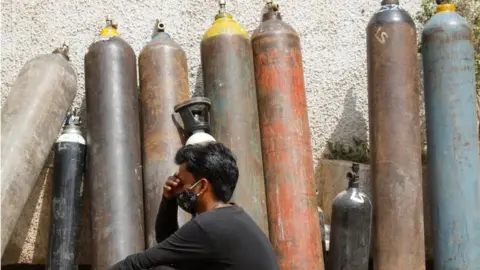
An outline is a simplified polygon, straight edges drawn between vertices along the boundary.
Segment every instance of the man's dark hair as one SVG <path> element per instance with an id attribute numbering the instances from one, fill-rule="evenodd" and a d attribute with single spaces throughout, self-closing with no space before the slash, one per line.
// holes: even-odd
<path id="1" fill-rule="evenodd" d="M 227 202 L 231 199 L 237 183 L 239 174 L 235 156 L 233 154 L 230 149 L 229 149 L 221 143 L 215 142 L 205 144 L 194 144 L 185 146 L 178 150 L 175 157 L 176 164 L 179 165 L 186 163 L 186 169 L 194 176 L 197 181 L 202 178 L 206 178 L 212 185 L 214 194 L 219 201 Z"/>

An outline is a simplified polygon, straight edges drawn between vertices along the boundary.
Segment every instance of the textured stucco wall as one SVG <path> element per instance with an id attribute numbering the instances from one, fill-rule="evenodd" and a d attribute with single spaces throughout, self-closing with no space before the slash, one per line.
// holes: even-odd
<path id="1" fill-rule="evenodd" d="M 90 1 L 86 0 L 60 1 L 36 0 L 24 1 L 2 0 L 1 53 L 2 62 L 1 77 L 2 105 L 8 93 L 9 89 L 22 65 L 29 59 L 38 54 L 50 52 L 65 39 L 71 43 L 71 55 L 72 62 L 78 73 L 79 89 L 75 103 L 80 104 L 84 96 L 83 58 L 86 49 L 104 24 L 105 15 L 110 14 L 115 17 L 119 24 L 119 30 L 123 38 L 132 45 L 138 55 L 143 45 L 149 40 L 154 20 L 161 17 L 172 37 L 185 49 L 188 59 L 191 91 L 202 91 L 199 46 L 202 35 L 212 22 L 218 8 L 215 0 L 109 1 Z M 368 132 L 365 28 L 372 14 L 379 6 L 380 1 L 363 0 L 355 1 L 340 0 L 336 1 L 323 0 L 290 1 L 278 0 L 285 21 L 291 23 L 300 34 L 302 43 L 307 97 L 314 154 L 316 158 L 321 155 L 327 140 L 333 139 L 349 139 L 354 135 L 366 138 Z M 242 25 L 251 33 L 259 23 L 264 0 L 227 1 L 227 8 Z M 419 10 L 421 0 L 404 0 L 401 5 L 413 15 Z"/>
<path id="2" fill-rule="evenodd" d="M 2 7 L 1 30 L 1 101 L 3 105 L 16 75 L 25 62 L 36 55 L 50 52 L 65 40 L 71 43 L 70 58 L 78 74 L 79 91 L 75 103 L 81 105 L 84 95 L 83 57 L 86 49 L 104 24 L 105 15 L 112 14 L 119 24 L 119 31 L 123 38 L 132 45 L 138 55 L 143 45 L 149 40 L 155 18 L 162 19 L 171 35 L 185 50 L 188 58 L 191 91 L 202 91 L 199 46 L 202 35 L 212 22 L 218 9 L 216 0 L 108 1 L 90 1 L 86 0 L 58 1 L 37 0 L 23 1 L 5 0 L 0 2 Z M 367 139 L 368 130 L 365 28 L 371 16 L 379 6 L 380 1 L 364 0 L 356 1 L 336 0 L 316 0 L 296 1 L 278 0 L 285 21 L 289 22 L 299 32 L 302 42 L 306 89 L 313 149 L 315 160 L 322 155 L 327 140 L 349 140 L 353 135 Z M 50 199 L 49 163 L 42 174 L 18 224 L 2 263 L 13 263 L 19 261 L 27 263 L 44 263 L 46 248 L 48 244 L 48 230 Z M 236 0 L 227 2 L 227 8 L 242 25 L 251 33 L 260 21 L 263 0 Z M 87 206 L 83 221 L 81 262 L 89 263 L 89 249 L 85 243 L 89 238 Z M 413 16 L 420 8 L 420 0 L 403 0 L 402 4 Z"/>

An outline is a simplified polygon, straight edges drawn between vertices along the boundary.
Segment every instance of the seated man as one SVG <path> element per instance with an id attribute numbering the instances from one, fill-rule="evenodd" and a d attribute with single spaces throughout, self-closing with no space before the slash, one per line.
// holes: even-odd
<path id="1" fill-rule="evenodd" d="M 119 269 L 148 269 L 158 266 L 175 266 L 167 269 L 183 269 L 187 270 L 203 269 L 214 270 L 218 269 L 241 270 L 275 270 L 279 269 L 275 253 L 268 239 L 252 219 L 241 207 L 229 202 L 235 189 L 239 174 L 235 159 L 230 150 L 220 143 L 188 145 L 180 149 L 175 156 L 175 161 L 179 166 L 178 172 L 168 179 L 164 187 L 163 196 L 157 220 L 157 240 L 159 244 L 142 252 L 131 255 L 110 268 L 112 270 Z M 184 210 L 192 214 L 193 218 L 179 229 L 177 222 L 177 204 Z"/>

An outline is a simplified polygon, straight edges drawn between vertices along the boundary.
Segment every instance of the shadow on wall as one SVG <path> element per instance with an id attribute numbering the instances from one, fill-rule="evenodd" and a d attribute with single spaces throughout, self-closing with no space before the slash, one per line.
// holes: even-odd
<path id="1" fill-rule="evenodd" d="M 356 110 L 356 98 L 353 93 L 353 89 L 351 87 L 344 98 L 344 109 L 335 129 L 327 142 L 328 144 L 324 151 L 322 156 L 324 159 L 335 160 L 343 160 L 343 161 L 364 163 L 368 162 L 368 148 L 367 125 L 366 120 L 361 112 Z M 323 190 L 320 181 L 323 177 L 321 174 L 322 168 L 322 162 L 320 160 L 315 169 L 315 179 L 318 192 L 317 198 L 317 202 L 321 207 L 321 198 L 327 190 Z M 334 180 L 343 181 L 344 179 L 344 174 L 343 172 L 339 179 Z M 345 138 L 343 134 L 352 134 L 351 138 Z"/>
<path id="2" fill-rule="evenodd" d="M 79 108 L 77 108 L 78 112 L 78 116 L 81 118 L 82 122 L 82 127 L 85 135 L 86 127 L 86 96 L 84 96 L 81 101 L 81 104 Z"/>
<path id="3" fill-rule="evenodd" d="M 204 92 L 203 77 L 202 67 L 201 64 L 200 64 L 197 69 L 195 85 L 194 92 L 192 93 L 192 97 L 200 96 L 204 96 Z"/>
<path id="4" fill-rule="evenodd" d="M 344 109 L 335 129 L 327 142 L 329 144 L 323 152 L 323 157 L 329 159 L 337 159 L 361 162 L 365 162 L 365 153 L 358 152 L 355 148 L 361 147 L 366 149 L 368 140 L 367 133 L 368 127 L 365 119 L 362 113 L 356 109 L 357 98 L 353 93 L 353 89 L 350 87 L 344 99 Z M 351 138 L 345 138 L 346 134 L 350 134 Z M 346 148 L 343 146 L 349 146 Z"/>

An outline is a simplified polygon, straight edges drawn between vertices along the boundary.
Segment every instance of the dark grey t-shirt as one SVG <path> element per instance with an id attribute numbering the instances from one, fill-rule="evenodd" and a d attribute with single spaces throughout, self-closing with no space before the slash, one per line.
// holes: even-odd
<path id="1" fill-rule="evenodd" d="M 163 232 L 170 230 L 165 222 L 157 222 L 157 241 L 162 239 L 161 243 L 143 252 L 132 255 L 109 269 L 120 269 L 149 269 L 156 266 L 167 265 L 171 266 L 175 269 L 193 270 L 197 269 L 220 270 L 278 270 L 279 268 L 275 253 L 268 239 L 252 219 L 241 207 L 235 205 L 219 208 L 200 214 L 169 236 L 163 240 L 159 228 L 163 225 Z M 176 222 L 176 213 L 177 209 L 175 201 L 164 200 L 159 211 L 159 218 L 163 219 L 167 218 Z"/>

